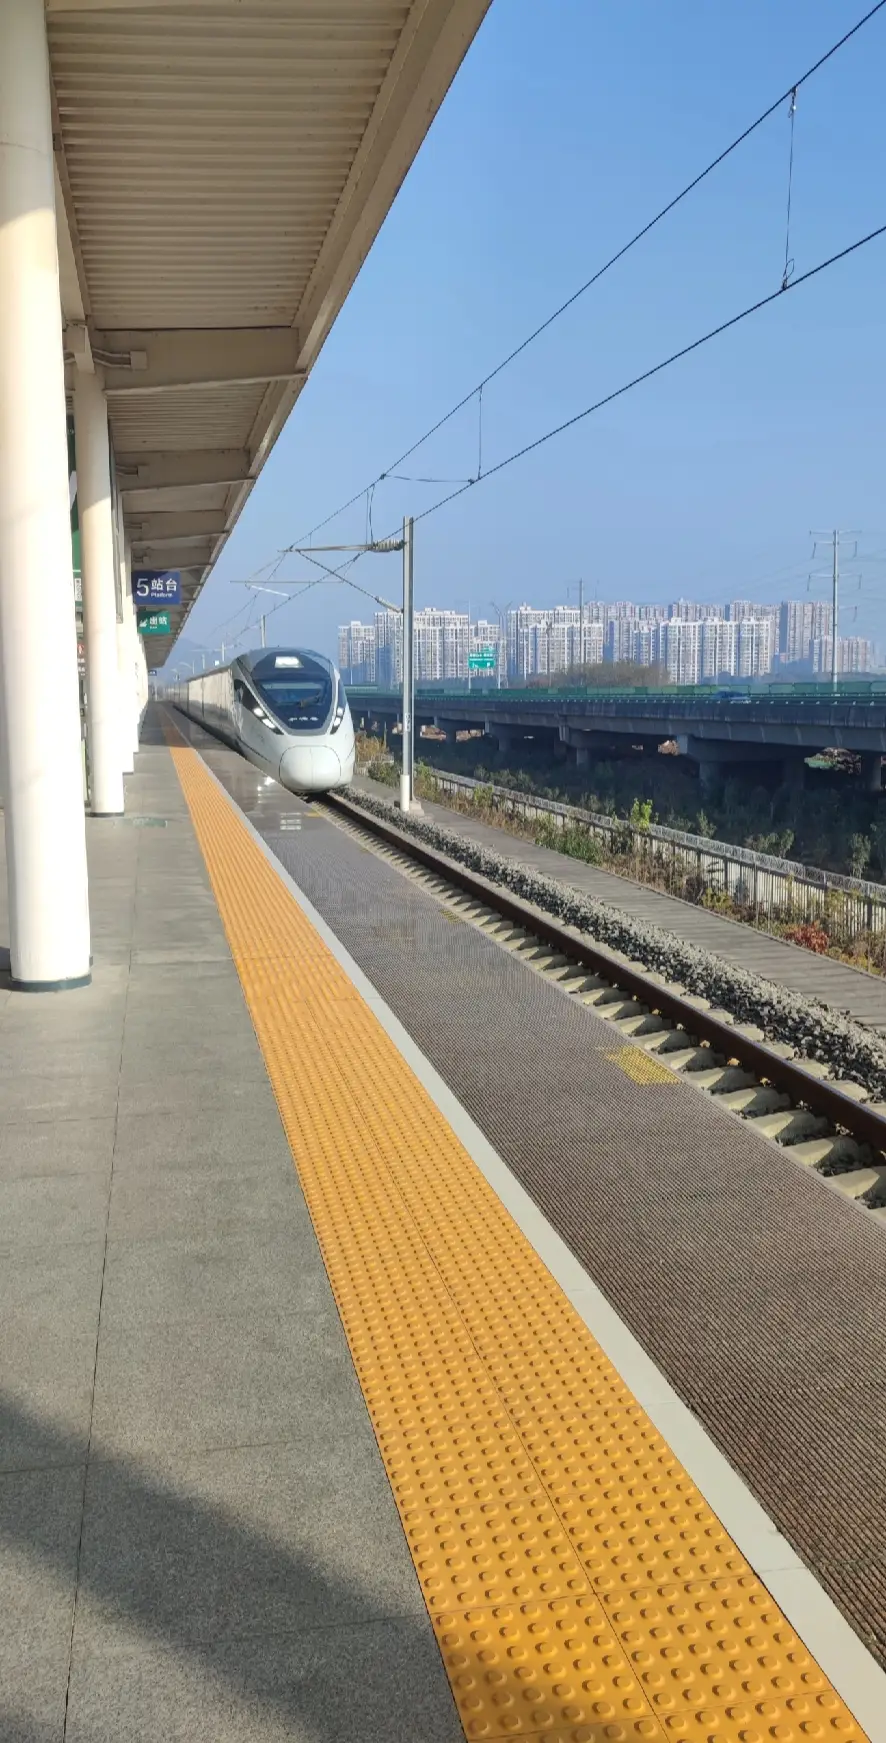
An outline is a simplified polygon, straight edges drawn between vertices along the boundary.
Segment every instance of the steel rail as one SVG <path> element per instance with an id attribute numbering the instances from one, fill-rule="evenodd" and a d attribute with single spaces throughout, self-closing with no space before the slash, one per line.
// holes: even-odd
<path id="1" fill-rule="evenodd" d="M 657 1013 L 730 1060 L 734 1060 L 758 1078 L 878 1152 L 886 1153 L 886 1115 L 844 1093 L 834 1081 L 813 1076 L 797 1058 L 785 1058 L 770 1046 L 742 1033 L 739 1028 L 698 1007 L 692 997 L 678 993 L 577 929 L 563 923 L 498 884 L 338 794 L 324 794 L 323 803 L 431 871 L 498 911 L 505 919 L 528 930 L 578 965 L 592 970 Z"/>

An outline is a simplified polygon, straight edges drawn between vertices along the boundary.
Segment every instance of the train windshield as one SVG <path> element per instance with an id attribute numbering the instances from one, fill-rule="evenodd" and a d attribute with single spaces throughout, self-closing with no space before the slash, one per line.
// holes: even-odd
<path id="1" fill-rule="evenodd" d="M 261 679 L 253 671 L 252 680 L 259 695 L 277 718 L 290 729 L 316 729 L 324 725 L 331 711 L 333 699 L 333 683 L 331 674 L 317 663 L 303 658 L 298 669 L 277 669 L 263 672 Z"/>

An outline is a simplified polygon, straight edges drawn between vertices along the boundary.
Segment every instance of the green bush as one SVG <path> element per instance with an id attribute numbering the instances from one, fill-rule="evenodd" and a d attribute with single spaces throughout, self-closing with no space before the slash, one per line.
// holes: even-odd
<path id="1" fill-rule="evenodd" d="M 645 832 L 651 827 L 653 820 L 653 805 L 651 799 L 642 800 L 634 797 L 629 815 L 629 821 L 633 829 Z"/>
<path id="2" fill-rule="evenodd" d="M 534 837 L 535 844 L 563 853 L 589 864 L 601 865 L 605 862 L 601 844 L 588 830 L 577 824 L 570 824 L 560 827 L 551 819 L 542 819 L 536 825 Z"/>
<path id="3" fill-rule="evenodd" d="M 370 778 L 380 783 L 391 786 L 398 786 L 400 777 L 400 768 L 398 763 L 385 759 L 375 759 L 368 764 L 367 772 Z"/>

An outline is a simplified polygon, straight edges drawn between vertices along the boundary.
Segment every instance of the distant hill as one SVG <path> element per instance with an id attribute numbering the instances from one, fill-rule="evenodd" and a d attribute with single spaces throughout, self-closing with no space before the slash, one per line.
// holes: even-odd
<path id="1" fill-rule="evenodd" d="M 158 675 L 162 680 L 171 678 L 172 669 L 186 661 L 200 665 L 204 654 L 207 653 L 207 663 L 209 663 L 209 657 L 206 648 L 186 637 L 182 636 L 176 642 L 172 653 L 164 666 L 158 669 Z"/>

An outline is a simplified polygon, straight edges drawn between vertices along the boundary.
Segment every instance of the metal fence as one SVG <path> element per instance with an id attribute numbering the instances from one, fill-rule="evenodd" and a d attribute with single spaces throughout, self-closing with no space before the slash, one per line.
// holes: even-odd
<path id="1" fill-rule="evenodd" d="M 644 829 L 619 819 L 426 767 L 425 772 L 441 791 L 474 803 L 473 795 L 479 788 L 490 807 L 530 821 L 545 820 L 557 828 L 578 827 L 598 843 L 606 860 L 630 863 L 630 874 L 697 902 L 722 894 L 736 909 L 752 915 L 756 923 L 824 921 L 833 938 L 848 941 L 867 933 L 886 933 L 886 886 L 853 877 L 829 872 L 733 845 L 654 825 Z"/>

